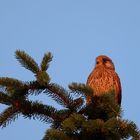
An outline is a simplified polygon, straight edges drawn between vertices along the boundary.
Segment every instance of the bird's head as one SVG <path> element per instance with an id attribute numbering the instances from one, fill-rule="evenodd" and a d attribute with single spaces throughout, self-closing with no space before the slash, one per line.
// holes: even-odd
<path id="1" fill-rule="evenodd" d="M 101 55 L 97 57 L 96 60 L 96 67 L 98 67 L 102 66 L 109 69 L 115 70 L 115 67 L 112 61 L 109 57 L 104 55 Z"/>

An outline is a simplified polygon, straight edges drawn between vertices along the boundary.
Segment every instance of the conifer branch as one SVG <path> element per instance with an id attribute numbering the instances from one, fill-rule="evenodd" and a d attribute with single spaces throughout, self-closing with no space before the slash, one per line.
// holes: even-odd
<path id="1" fill-rule="evenodd" d="M 45 135 L 42 140 L 73 140 L 71 139 L 63 132 L 59 130 L 55 129 L 50 129 L 46 131 Z"/>
<path id="2" fill-rule="evenodd" d="M 80 97 L 80 98 L 75 99 L 71 104 L 71 108 L 74 108 L 72 109 L 77 111 L 81 109 L 83 109 L 81 108 L 85 105 L 83 105 L 84 103 L 84 99 Z"/>
<path id="3" fill-rule="evenodd" d="M 43 90 L 45 89 L 45 87 L 40 85 L 38 81 L 28 81 L 30 82 L 26 82 L 25 84 L 29 91 L 30 90 L 34 90 L 32 91 L 36 90 L 40 90 L 38 89 Z"/>
<path id="4" fill-rule="evenodd" d="M 0 92 L 0 103 L 7 105 L 10 105 L 12 102 L 12 100 L 9 96 L 2 92 Z"/>
<path id="5" fill-rule="evenodd" d="M 37 102 L 29 101 L 22 101 L 22 103 L 20 105 L 19 111 L 23 114 L 28 117 L 35 116 L 33 117 L 38 116 L 39 116 L 43 118 L 42 120 L 44 119 L 45 121 L 44 117 L 45 119 L 46 117 L 46 121 L 50 121 L 51 120 L 55 121 L 60 119 L 58 115 L 57 114 L 57 109 L 54 108 L 54 107 L 47 105 L 45 105 L 36 101 Z"/>
<path id="6" fill-rule="evenodd" d="M 73 83 L 69 85 L 69 89 L 74 93 L 81 95 L 82 93 L 82 96 L 86 98 L 87 96 L 91 96 L 92 98 L 93 94 L 93 90 L 87 85 L 81 83 L 79 84 L 73 82 Z"/>
<path id="7" fill-rule="evenodd" d="M 17 60 L 19 61 L 22 66 L 31 71 L 34 73 L 36 73 L 40 70 L 39 69 L 38 65 L 33 58 L 23 51 L 19 50 L 17 50 L 15 55 Z"/>
<path id="8" fill-rule="evenodd" d="M 16 108 L 15 108 L 11 106 L 9 107 L 8 108 L 4 110 L 5 111 L 1 113 L 0 116 L 0 125 L 1 127 L 5 127 L 13 121 L 15 121 L 17 118 L 19 113 Z"/>
<path id="9" fill-rule="evenodd" d="M 73 100 L 69 93 L 63 88 L 60 86 L 56 84 L 52 83 L 53 84 L 50 84 L 46 86 L 46 90 L 45 93 L 46 93 L 55 100 L 58 104 L 62 105 L 67 108 L 70 108 L 71 106 L 71 102 L 72 104 Z"/>
<path id="10" fill-rule="evenodd" d="M 52 61 L 53 56 L 52 55 L 49 51 L 48 53 L 44 54 L 44 56 L 41 63 L 41 69 L 42 71 L 46 71 L 47 70 L 49 66 L 49 62 Z"/>
<path id="11" fill-rule="evenodd" d="M 39 71 L 36 75 L 37 80 L 41 86 L 45 86 L 48 85 L 49 81 L 50 83 L 50 78 L 48 74 L 48 73 L 45 72 L 47 71 Z"/>
<path id="12" fill-rule="evenodd" d="M 101 129 L 102 131 L 104 127 L 104 121 L 101 119 L 94 119 L 96 120 L 92 120 L 84 121 L 82 125 L 83 129 L 83 131 L 86 131 L 84 132 L 90 135 L 92 134 L 94 138 L 94 134 L 95 136 L 97 133 L 97 136 L 99 132 L 102 133 Z"/>
<path id="13" fill-rule="evenodd" d="M 136 124 L 135 123 L 131 121 L 119 119 L 113 118 L 105 122 L 104 127 L 108 132 L 108 135 L 114 137 L 118 137 L 120 139 L 128 139 L 131 135 L 134 140 L 139 140 L 140 138 L 140 132 L 137 128 Z"/>
<path id="14" fill-rule="evenodd" d="M 0 85 L 7 87 L 21 88 L 23 86 L 23 82 L 13 78 L 3 77 L 1 77 L 0 80 Z"/>
<path id="15" fill-rule="evenodd" d="M 67 108 L 70 108 L 73 102 L 73 99 L 69 92 L 67 91 L 62 87 L 57 84 L 52 83 L 48 84 L 45 86 L 39 84 L 39 82 L 35 81 L 33 81 L 28 83 L 25 85 L 29 88 L 27 89 L 30 90 L 30 93 L 41 93 L 41 91 L 42 91 L 52 98 L 54 100 L 59 104 Z M 36 91 L 41 90 L 38 92 Z M 34 92 L 35 91 L 37 92 Z"/>
<path id="16" fill-rule="evenodd" d="M 83 123 L 83 121 L 84 123 L 86 119 L 85 118 L 83 115 L 75 113 L 74 113 L 69 116 L 71 117 L 66 118 L 62 123 L 62 128 L 64 132 L 67 131 L 65 132 L 69 132 L 69 134 L 76 133 L 78 133 L 80 132 L 79 127 L 80 129 Z M 79 132 L 78 131 L 79 129 Z"/>

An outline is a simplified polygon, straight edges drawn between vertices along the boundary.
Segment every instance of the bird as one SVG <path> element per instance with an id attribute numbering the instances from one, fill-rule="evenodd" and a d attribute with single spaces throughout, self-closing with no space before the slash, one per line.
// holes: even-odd
<path id="1" fill-rule="evenodd" d="M 93 96 L 100 96 L 106 93 L 113 91 L 115 92 L 115 101 L 119 106 L 121 105 L 122 91 L 120 79 L 118 75 L 115 70 L 115 66 L 112 60 L 108 56 L 102 55 L 98 55 L 100 56 L 96 57 L 96 63 L 94 68 L 88 77 L 87 81 L 87 85 L 93 90 Z M 91 103 L 91 97 L 87 96 L 86 101 L 87 104 Z"/>

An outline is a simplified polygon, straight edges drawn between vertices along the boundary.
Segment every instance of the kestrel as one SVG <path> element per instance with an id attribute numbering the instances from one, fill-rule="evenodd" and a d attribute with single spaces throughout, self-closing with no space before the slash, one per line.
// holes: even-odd
<path id="1" fill-rule="evenodd" d="M 118 105 L 121 105 L 121 86 L 120 79 L 118 75 L 115 71 L 115 67 L 112 61 L 109 57 L 102 55 L 101 55 L 96 58 L 96 63 L 95 67 L 89 76 L 87 81 L 87 85 L 88 85 L 92 88 L 94 92 L 94 96 L 99 96 L 103 94 L 108 93 L 114 90 L 115 94 L 115 99 L 117 104 L 118 102 Z M 87 97 L 87 104 L 91 102 L 91 101 L 90 97 Z"/>

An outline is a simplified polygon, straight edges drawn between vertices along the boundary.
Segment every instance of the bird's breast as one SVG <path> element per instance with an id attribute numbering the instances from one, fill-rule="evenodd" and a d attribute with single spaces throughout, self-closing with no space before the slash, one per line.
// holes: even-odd
<path id="1" fill-rule="evenodd" d="M 87 83 L 94 91 L 94 95 L 100 95 L 104 93 L 109 92 L 113 90 L 114 90 L 114 73 L 115 71 L 107 69 L 108 70 L 104 69 L 98 69 L 96 68 L 90 75 L 88 79 Z"/>

